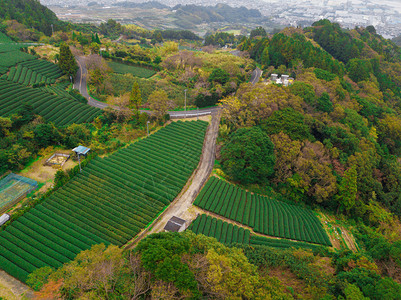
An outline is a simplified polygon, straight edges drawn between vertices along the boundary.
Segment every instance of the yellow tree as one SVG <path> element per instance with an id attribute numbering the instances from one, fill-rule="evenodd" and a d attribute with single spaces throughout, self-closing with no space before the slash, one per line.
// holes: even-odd
<path id="1" fill-rule="evenodd" d="M 148 98 L 149 106 L 152 111 L 153 116 L 157 117 L 155 118 L 159 120 L 160 120 L 166 115 L 167 111 L 173 107 L 172 101 L 168 99 L 168 97 L 167 93 L 163 90 L 156 90 L 150 94 Z"/>

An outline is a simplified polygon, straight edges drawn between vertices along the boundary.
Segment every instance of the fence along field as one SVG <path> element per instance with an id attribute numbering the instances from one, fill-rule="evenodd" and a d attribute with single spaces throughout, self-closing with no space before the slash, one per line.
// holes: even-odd
<path id="1" fill-rule="evenodd" d="M 276 239 L 259 236 L 251 234 L 249 230 L 227 222 L 225 222 L 220 219 L 209 216 L 203 213 L 202 215 L 198 216 L 187 229 L 197 234 L 203 234 L 203 235 L 216 238 L 220 242 L 229 245 L 241 244 L 265 246 L 284 249 L 293 247 L 296 248 L 304 248 L 314 250 L 321 246 L 311 244 L 303 242 L 298 242 L 282 239 Z"/>
<path id="2" fill-rule="evenodd" d="M 203 121 L 175 122 L 148 137 L 139 141 L 105 158 L 95 158 L 86 166 L 81 174 L 77 175 L 43 202 L 6 227 L 0 234 L 0 265 L 3 270 L 22 281 L 26 281 L 28 274 L 40 267 L 49 266 L 56 268 L 75 257 L 80 251 L 88 249 L 94 244 L 100 243 L 122 245 L 131 239 L 150 223 L 179 193 L 198 164 L 202 149 L 204 136 L 208 123 Z"/>
<path id="3" fill-rule="evenodd" d="M 0 79 L 0 116 L 7 117 L 21 109 L 25 103 L 31 105 L 35 113 L 39 114 L 47 120 L 61 126 L 76 123 L 81 123 L 90 122 L 102 113 L 100 109 L 69 99 L 53 95 L 36 88 L 27 87 L 8 81 Z"/>
<path id="4" fill-rule="evenodd" d="M 7 207 L 19 199 L 20 197 L 25 195 L 37 187 L 37 182 L 31 179 L 24 177 L 11 173 L 5 177 L 0 180 L 0 216 L 7 208 Z"/>
<path id="5" fill-rule="evenodd" d="M 206 210 L 251 227 L 255 231 L 266 235 L 296 240 L 331 246 L 331 243 L 319 220 L 311 210 L 306 209 L 269 198 L 261 195 L 253 194 L 217 178 L 213 176 L 207 183 L 195 200 L 194 204 Z"/>

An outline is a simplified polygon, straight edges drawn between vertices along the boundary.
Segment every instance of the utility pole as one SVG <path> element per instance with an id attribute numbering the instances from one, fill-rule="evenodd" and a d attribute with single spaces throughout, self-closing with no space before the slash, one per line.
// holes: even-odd
<path id="1" fill-rule="evenodd" d="M 185 96 L 185 119 L 187 117 L 186 106 L 186 97 L 187 89 L 184 90 Z"/>
<path id="2" fill-rule="evenodd" d="M 149 125 L 150 121 L 147 121 L 147 135 L 149 138 Z"/>
<path id="3" fill-rule="evenodd" d="M 80 170 L 80 174 L 82 172 L 80 160 L 80 156 L 78 152 L 78 159 Z"/>
<path id="4" fill-rule="evenodd" d="M 52 32 L 52 37 L 54 34 L 54 29 L 53 24 L 51 24 Z"/>

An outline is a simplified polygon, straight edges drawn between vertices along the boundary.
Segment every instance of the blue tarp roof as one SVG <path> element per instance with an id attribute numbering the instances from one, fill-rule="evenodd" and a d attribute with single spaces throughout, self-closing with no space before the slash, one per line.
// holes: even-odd
<path id="1" fill-rule="evenodd" d="M 82 155 L 86 155 L 90 150 L 91 149 L 86 147 L 79 145 L 81 146 L 79 146 L 71 150 L 75 152 L 78 154 Z"/>

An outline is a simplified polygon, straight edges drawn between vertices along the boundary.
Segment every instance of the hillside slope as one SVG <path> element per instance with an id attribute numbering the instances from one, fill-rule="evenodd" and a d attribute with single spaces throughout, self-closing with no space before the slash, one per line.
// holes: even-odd
<path id="1" fill-rule="evenodd" d="M 58 30 L 62 27 L 62 23 L 53 12 L 46 7 L 40 4 L 40 2 L 36 0 L 0 0 L 0 19 L 9 20 L 15 20 L 23 24 L 29 28 L 33 28 L 42 32 L 50 36 L 52 32 L 51 25 L 52 23 L 54 27 L 54 30 Z"/>

